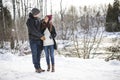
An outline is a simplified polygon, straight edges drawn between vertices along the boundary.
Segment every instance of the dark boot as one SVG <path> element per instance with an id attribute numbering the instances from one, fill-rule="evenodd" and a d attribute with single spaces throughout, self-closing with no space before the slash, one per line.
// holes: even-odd
<path id="1" fill-rule="evenodd" d="M 41 68 L 38 69 L 42 72 L 45 72 L 45 70 Z"/>
<path id="2" fill-rule="evenodd" d="M 35 72 L 40 73 L 41 73 L 40 69 L 36 69 Z"/>
<path id="3" fill-rule="evenodd" d="M 55 72 L 55 67 L 56 66 L 52 65 L 52 71 L 50 72 Z"/>
<path id="4" fill-rule="evenodd" d="M 48 66 L 47 71 L 50 71 L 50 65 L 46 65 Z"/>

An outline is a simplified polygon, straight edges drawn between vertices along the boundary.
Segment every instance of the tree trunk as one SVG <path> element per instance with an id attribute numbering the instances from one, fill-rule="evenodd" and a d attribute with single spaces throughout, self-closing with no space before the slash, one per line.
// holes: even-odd
<path id="1" fill-rule="evenodd" d="M 40 5 L 41 17 L 42 19 L 43 17 L 43 0 L 39 0 Z"/>
<path id="2" fill-rule="evenodd" d="M 14 49 L 15 44 L 14 43 L 14 39 L 12 35 L 11 38 L 10 44 L 11 43 L 10 45 L 11 49 Z"/>

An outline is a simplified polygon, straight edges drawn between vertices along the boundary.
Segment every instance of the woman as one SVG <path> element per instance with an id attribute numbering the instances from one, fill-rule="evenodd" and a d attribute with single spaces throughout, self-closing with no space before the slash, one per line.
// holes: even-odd
<path id="1" fill-rule="evenodd" d="M 52 15 L 49 15 L 45 16 L 45 19 L 43 19 L 42 24 L 42 29 L 43 33 L 42 31 L 43 35 L 44 33 L 45 39 L 43 42 L 44 49 L 46 57 L 47 66 L 47 68 L 48 66 L 47 71 L 50 71 L 50 58 L 51 60 L 52 68 L 51 72 L 55 72 L 55 66 L 54 53 L 54 49 L 56 49 L 56 41 L 55 43 L 56 32 L 54 26 L 53 26 L 51 21 L 52 17 Z"/>

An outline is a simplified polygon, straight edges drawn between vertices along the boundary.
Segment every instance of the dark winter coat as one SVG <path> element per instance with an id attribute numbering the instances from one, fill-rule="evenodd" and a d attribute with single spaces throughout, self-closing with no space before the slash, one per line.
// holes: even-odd
<path id="1" fill-rule="evenodd" d="M 33 17 L 34 16 L 30 13 L 29 12 L 29 17 L 26 24 L 27 24 L 29 37 L 30 40 L 38 40 L 43 41 L 39 39 L 41 38 L 39 37 L 42 37 L 44 35 L 42 34 L 41 33 L 40 25 L 41 23 L 40 19 Z"/>
<path id="2" fill-rule="evenodd" d="M 55 39 L 55 38 L 57 34 L 54 26 L 52 24 L 52 27 L 49 23 L 45 23 L 43 19 L 41 22 L 41 33 L 44 34 L 44 32 L 46 29 L 47 27 L 49 31 L 51 34 L 51 38 L 53 39 L 54 43 L 54 49 L 58 50 L 57 49 L 57 45 Z"/>

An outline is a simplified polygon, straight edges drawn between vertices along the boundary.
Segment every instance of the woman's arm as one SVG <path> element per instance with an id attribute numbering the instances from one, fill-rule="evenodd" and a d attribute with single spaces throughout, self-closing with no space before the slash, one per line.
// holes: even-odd
<path id="1" fill-rule="evenodd" d="M 52 30 L 51 35 L 54 39 L 57 35 L 56 30 L 54 26 L 52 24 Z"/>

